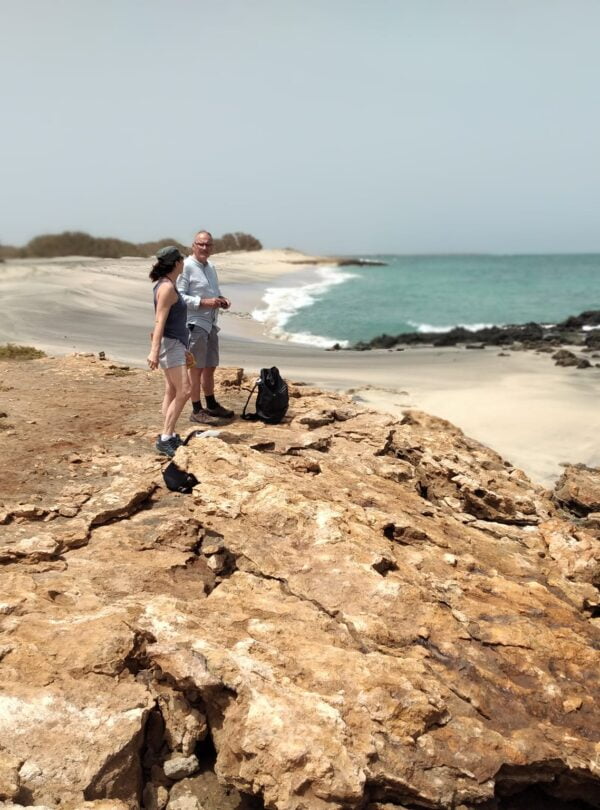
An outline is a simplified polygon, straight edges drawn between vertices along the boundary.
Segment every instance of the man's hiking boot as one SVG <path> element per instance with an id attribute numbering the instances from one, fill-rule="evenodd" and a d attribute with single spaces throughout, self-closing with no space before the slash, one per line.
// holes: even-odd
<path id="1" fill-rule="evenodd" d="M 224 407 L 217 402 L 215 407 L 211 408 L 207 407 L 205 410 L 210 416 L 225 419 L 229 419 L 234 416 L 234 412 Z"/>
<path id="2" fill-rule="evenodd" d="M 166 440 L 162 440 L 159 434 L 156 440 L 155 445 L 156 450 L 160 453 L 167 456 L 172 458 L 175 454 L 176 450 L 179 445 L 175 437 L 170 438 Z"/>
<path id="3" fill-rule="evenodd" d="M 190 416 L 190 422 L 206 425 L 216 425 L 220 424 L 219 419 L 215 416 L 209 414 L 206 410 L 203 409 L 197 412 L 192 412 Z"/>

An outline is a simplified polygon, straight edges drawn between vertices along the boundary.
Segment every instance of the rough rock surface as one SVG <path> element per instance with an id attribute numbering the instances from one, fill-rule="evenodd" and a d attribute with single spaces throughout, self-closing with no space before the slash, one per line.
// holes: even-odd
<path id="1" fill-rule="evenodd" d="M 51 418 L 62 402 L 40 401 L 38 384 L 13 370 L 7 409 L 25 465 L 38 450 L 47 466 L 21 476 L 18 493 L 7 469 L 0 469 L 2 590 L 0 604 L 0 799 L 11 805 L 113 810 L 129 808 L 327 810 L 413 808 L 571 808 L 600 808 L 600 524 L 581 515 L 599 511 L 594 497 L 573 496 L 565 480 L 553 495 L 530 482 L 523 473 L 445 421 L 412 411 L 400 420 L 359 409 L 350 399 L 292 385 L 288 419 L 277 427 L 235 421 L 215 437 L 198 437 L 177 452 L 176 462 L 202 482 L 190 497 L 166 491 L 161 482 L 161 460 L 153 455 L 149 427 L 156 419 L 161 380 L 142 371 L 107 381 L 103 365 L 93 358 L 33 361 L 65 389 L 76 379 L 70 406 L 82 390 L 125 403 L 101 431 L 70 425 L 71 446 L 29 445 L 25 438 L 27 417 L 17 405 L 31 390 L 34 419 Z M 220 399 L 239 410 L 251 382 L 237 370 L 222 372 Z"/>
<path id="2" fill-rule="evenodd" d="M 558 503 L 563 505 L 576 514 L 584 516 L 600 511 L 600 470 L 581 465 L 569 465 L 555 486 L 555 497 Z"/>

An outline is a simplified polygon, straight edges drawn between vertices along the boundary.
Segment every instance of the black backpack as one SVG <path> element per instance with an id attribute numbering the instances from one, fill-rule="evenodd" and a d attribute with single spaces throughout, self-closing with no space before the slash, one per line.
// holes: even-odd
<path id="1" fill-rule="evenodd" d="M 169 490 L 191 495 L 194 486 L 200 483 L 195 476 L 180 469 L 173 460 L 163 471 L 163 477 L 165 484 Z M 192 438 L 203 431 L 194 430 L 184 440 L 183 444 L 187 445 Z"/>
<path id="2" fill-rule="evenodd" d="M 277 424 L 281 422 L 287 412 L 289 401 L 288 386 L 281 376 L 277 367 L 261 368 L 260 376 L 257 380 L 248 397 L 241 416 L 244 420 L 255 421 L 259 420 L 269 424 Z M 246 413 L 249 402 L 256 388 L 258 388 L 255 413 Z"/>

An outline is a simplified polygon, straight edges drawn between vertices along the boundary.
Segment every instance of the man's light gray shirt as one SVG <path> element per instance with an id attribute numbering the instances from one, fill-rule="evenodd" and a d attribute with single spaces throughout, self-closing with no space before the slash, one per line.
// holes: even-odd
<path id="1" fill-rule="evenodd" d="M 176 286 L 187 306 L 187 321 L 210 332 L 213 326 L 217 329 L 218 308 L 200 307 L 200 299 L 217 297 L 221 295 L 216 270 L 210 262 L 201 265 L 192 254 L 184 261 L 184 269 L 177 281 Z"/>

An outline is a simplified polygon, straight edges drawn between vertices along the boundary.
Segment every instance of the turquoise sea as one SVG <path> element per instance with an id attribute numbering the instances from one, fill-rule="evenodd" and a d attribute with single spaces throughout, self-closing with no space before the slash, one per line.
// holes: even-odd
<path id="1" fill-rule="evenodd" d="M 531 321 L 553 323 L 589 309 L 600 309 L 600 254 L 577 254 L 573 255 L 468 255 L 434 256 L 371 256 L 362 258 L 386 262 L 386 266 L 335 267 L 323 266 L 310 272 L 282 278 L 266 291 L 263 306 L 252 315 L 264 322 L 271 335 L 294 342 L 327 347 L 336 342 L 346 345 L 382 334 L 421 331 L 446 331 L 457 325 L 475 329 L 487 325 L 521 324 Z"/>

